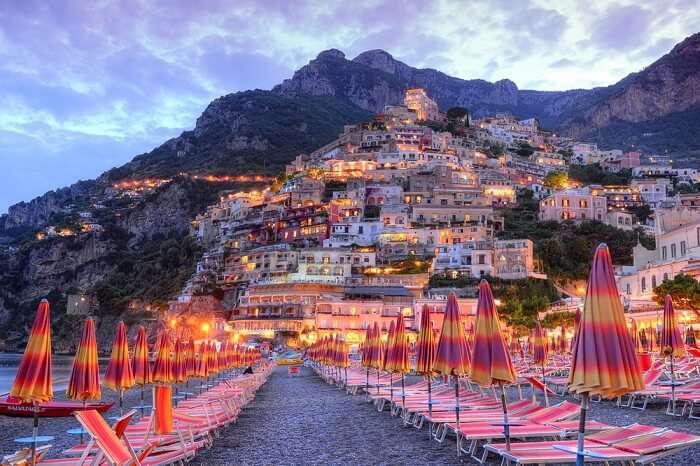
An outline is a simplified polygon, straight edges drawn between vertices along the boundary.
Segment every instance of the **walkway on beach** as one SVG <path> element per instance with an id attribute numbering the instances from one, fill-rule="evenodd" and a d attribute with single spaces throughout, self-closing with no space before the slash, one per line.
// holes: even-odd
<path id="1" fill-rule="evenodd" d="M 300 377 L 289 378 L 285 367 L 276 369 L 266 384 L 257 392 L 255 400 L 244 409 L 237 423 L 228 428 L 214 444 L 211 450 L 201 452 L 190 464 L 201 465 L 253 464 L 260 465 L 322 465 L 431 464 L 458 464 L 453 441 L 442 445 L 428 439 L 427 431 L 401 427 L 400 421 L 386 413 L 379 414 L 372 404 L 366 403 L 361 396 L 350 397 L 343 391 L 325 384 L 308 369 L 304 368 Z M 463 464 L 473 464 L 465 460 Z"/>

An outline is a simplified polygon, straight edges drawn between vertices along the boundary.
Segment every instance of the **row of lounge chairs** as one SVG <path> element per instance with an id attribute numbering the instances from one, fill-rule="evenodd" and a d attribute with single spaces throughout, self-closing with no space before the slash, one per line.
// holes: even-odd
<path id="1" fill-rule="evenodd" d="M 61 458 L 45 458 L 50 446 L 45 446 L 37 449 L 37 464 L 51 466 L 114 465 L 128 465 L 161 466 L 173 464 L 184 464 L 192 459 L 199 449 L 210 447 L 214 437 L 220 436 L 220 431 L 236 421 L 242 408 L 254 398 L 254 393 L 267 379 L 272 369 L 272 365 L 262 364 L 256 372 L 222 380 L 216 385 L 195 397 L 182 401 L 172 411 L 173 429 L 170 433 L 156 434 L 154 427 L 159 407 L 168 400 L 159 399 L 158 390 L 154 391 L 154 412 L 135 421 L 136 410 L 133 410 L 118 418 L 111 427 L 96 410 L 75 411 L 75 416 L 90 438 L 88 444 L 80 444 L 64 451 Z M 31 459 L 31 449 L 24 449 L 3 458 L 2 465 L 28 464 Z"/>
<path id="2" fill-rule="evenodd" d="M 424 380 L 405 386 L 403 392 L 399 379 L 372 372 L 369 385 L 364 396 L 383 412 L 388 405 L 390 413 L 401 419 L 404 425 L 419 429 L 428 424 L 431 438 L 440 443 L 451 437 L 455 437 L 459 450 L 482 464 L 498 459 L 505 464 L 573 464 L 576 460 L 576 435 L 579 424 L 579 405 L 565 400 L 551 406 L 543 406 L 531 399 L 522 399 L 509 404 L 510 448 L 505 443 L 502 408 L 494 393 L 471 385 L 465 380 L 461 381 L 459 401 L 460 411 L 459 424 L 457 420 L 454 387 L 439 380 L 432 381 L 430 398 L 433 404 L 428 404 L 428 382 Z M 588 419 L 586 423 L 586 462 L 633 464 L 650 464 L 662 458 L 679 452 L 700 443 L 700 437 L 667 429 L 637 424 L 619 427 Z M 328 382 L 341 386 L 351 394 L 365 392 L 367 375 L 365 368 L 350 368 L 346 379 L 322 368 L 315 369 Z"/>

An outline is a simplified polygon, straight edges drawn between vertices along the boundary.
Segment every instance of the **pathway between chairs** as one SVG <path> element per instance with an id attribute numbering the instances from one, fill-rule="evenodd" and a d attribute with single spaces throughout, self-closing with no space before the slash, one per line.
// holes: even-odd
<path id="1" fill-rule="evenodd" d="M 427 431 L 401 426 L 401 422 L 387 412 L 378 413 L 373 404 L 365 402 L 362 396 L 352 396 L 323 382 L 308 369 L 303 368 L 299 377 L 288 377 L 286 368 L 279 366 L 259 390 L 254 401 L 243 410 L 237 423 L 227 429 L 208 451 L 201 451 L 190 464 L 203 465 L 253 464 L 258 465 L 306 465 L 477 464 L 466 459 L 461 464 L 457 459 L 453 441 L 441 445 L 428 439 Z"/>

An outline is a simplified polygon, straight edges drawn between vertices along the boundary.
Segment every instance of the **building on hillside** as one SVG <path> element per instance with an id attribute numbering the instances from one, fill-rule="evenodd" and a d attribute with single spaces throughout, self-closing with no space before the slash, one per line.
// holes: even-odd
<path id="1" fill-rule="evenodd" d="M 571 188 L 556 192 L 540 201 L 539 219 L 542 221 L 558 221 L 573 220 L 577 221 L 594 220 L 605 221 L 607 213 L 607 198 L 600 192 L 593 190 L 589 187 Z"/>
<path id="2" fill-rule="evenodd" d="M 440 121 L 440 116 L 437 103 L 430 98 L 424 89 L 420 88 L 414 88 L 412 89 L 406 89 L 404 97 L 404 103 L 408 109 L 415 111 L 418 120 Z"/>
<path id="3" fill-rule="evenodd" d="M 661 177 L 656 178 L 636 178 L 631 180 L 631 186 L 637 189 L 642 200 L 651 206 L 654 207 L 667 200 L 667 196 L 668 192 L 671 187 L 671 182 L 669 178 Z"/>

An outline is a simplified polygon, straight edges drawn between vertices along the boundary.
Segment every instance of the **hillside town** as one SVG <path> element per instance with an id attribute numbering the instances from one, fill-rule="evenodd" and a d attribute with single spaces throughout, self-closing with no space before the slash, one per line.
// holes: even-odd
<path id="1" fill-rule="evenodd" d="M 346 126 L 338 138 L 308 154 L 298 155 L 275 181 L 260 191 L 226 192 L 191 224 L 191 232 L 206 249 L 194 274 L 178 297 L 169 303 L 168 316 L 218 315 L 220 328 L 243 335 L 288 335 L 287 345 L 303 346 L 331 334 L 342 334 L 352 346 L 361 343 L 366 328 L 377 322 L 384 331 L 400 312 L 410 329 L 417 330 L 423 304 L 435 309 L 438 320 L 451 288 L 432 285 L 435 277 L 449 279 L 547 280 L 530 238 L 499 239 L 506 226 L 503 213 L 518 206 L 524 197 L 538 201 L 538 221 L 577 223 L 591 221 L 654 238 L 657 247 L 651 251 L 640 243 L 633 250 L 633 264 L 616 268 L 621 298 L 641 329 L 659 323 L 652 291 L 658 284 L 679 274 L 697 275 L 700 246 L 700 193 L 694 192 L 699 173 L 694 169 L 674 168 L 668 157 L 600 148 L 557 135 L 541 127 L 536 119 L 518 120 L 504 113 L 473 120 L 465 109 L 453 108 L 443 114 L 424 89 L 407 89 L 404 106 L 388 106 L 369 121 Z M 569 179 L 567 173 L 594 169 L 618 181 L 614 184 L 586 183 Z M 563 290 L 562 297 L 548 312 L 573 311 L 581 305 L 581 286 L 576 294 Z M 476 298 L 463 293 L 458 301 L 465 320 L 474 313 Z"/>

